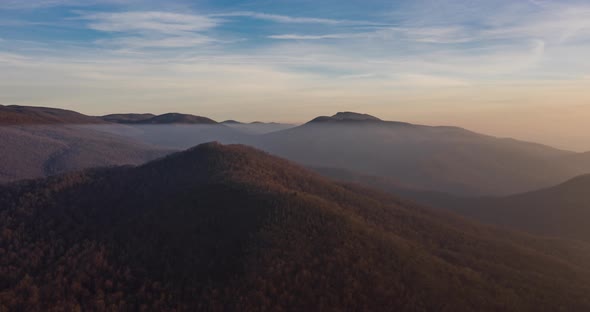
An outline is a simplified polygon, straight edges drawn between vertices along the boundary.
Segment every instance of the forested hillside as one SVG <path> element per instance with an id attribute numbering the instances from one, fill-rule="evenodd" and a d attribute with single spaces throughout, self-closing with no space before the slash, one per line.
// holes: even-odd
<path id="1" fill-rule="evenodd" d="M 0 187 L 0 310 L 18 311 L 109 310 L 196 310 L 229 311 L 233 310 L 282 311 L 324 310 L 329 311 L 584 311 L 590 309 L 590 248 L 587 244 L 545 239 L 494 230 L 451 215 L 416 206 L 382 193 L 349 185 L 336 184 L 289 162 L 245 146 L 225 146 L 211 143 L 142 166 L 93 170 L 35 181 Z"/>

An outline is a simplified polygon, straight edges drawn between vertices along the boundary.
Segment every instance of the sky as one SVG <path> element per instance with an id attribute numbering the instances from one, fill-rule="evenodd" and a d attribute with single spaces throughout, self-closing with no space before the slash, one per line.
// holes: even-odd
<path id="1" fill-rule="evenodd" d="M 234 119 L 248 121 L 304 122 L 318 115 L 331 115 L 339 111 L 354 111 L 372 114 L 387 120 L 396 120 L 432 125 L 455 125 L 488 134 L 534 141 L 570 150 L 590 152 L 590 2 L 575 0 L 346 0 L 252 0 L 177 0 L 163 1 L 141 0 L 0 0 L 0 103 L 67 108 L 89 114 L 133 112 L 181 112 L 206 116 L 217 120 Z"/>

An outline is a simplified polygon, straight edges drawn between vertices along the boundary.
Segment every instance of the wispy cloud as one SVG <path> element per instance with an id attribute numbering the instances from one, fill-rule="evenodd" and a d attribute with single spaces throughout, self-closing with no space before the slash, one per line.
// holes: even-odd
<path id="1" fill-rule="evenodd" d="M 286 40 L 311 40 L 334 39 L 346 39 L 355 38 L 365 35 L 362 33 L 355 33 L 357 34 L 349 33 L 344 34 L 335 34 L 315 35 L 293 34 L 271 35 L 267 37 L 273 39 Z"/>
<path id="2" fill-rule="evenodd" d="M 89 13 L 81 13 L 79 19 L 89 21 L 87 27 L 100 32 L 113 33 L 114 37 L 97 41 L 97 43 L 124 46 L 128 48 L 144 48 L 148 47 L 173 48 L 195 46 L 216 41 L 203 33 L 219 25 L 220 21 L 210 17 L 202 15 L 152 11 L 147 12 Z"/>
<path id="3" fill-rule="evenodd" d="M 213 28 L 219 24 L 218 20 L 206 16 L 195 14 L 187 14 L 153 11 L 146 12 L 131 12 L 109 13 L 100 13 L 82 14 L 79 18 L 91 21 L 87 26 L 92 29 L 109 32 L 137 32 L 141 33 L 154 32 L 166 34 L 174 34 L 186 32 L 194 32 L 201 31 Z"/>
<path id="4" fill-rule="evenodd" d="M 0 52 L 0 64 L 4 63 L 6 65 L 26 65 L 28 60 L 30 63 L 30 59 L 22 55 L 11 53 L 4 53 Z"/>
<path id="5" fill-rule="evenodd" d="M 476 39 L 471 35 L 467 29 L 459 27 L 415 27 L 411 28 L 397 27 L 378 27 L 371 31 L 362 31 L 354 33 L 339 33 L 312 35 L 306 34 L 288 34 L 270 35 L 269 38 L 283 40 L 311 40 L 334 39 L 374 39 L 406 41 L 411 41 L 425 43 L 465 43 Z"/>
<path id="6" fill-rule="evenodd" d="M 482 32 L 482 36 L 498 39 L 523 38 L 534 38 L 541 39 L 555 43 L 561 43 L 574 40 L 585 40 L 590 39 L 590 5 L 570 7 L 559 4 L 546 4 L 543 10 L 515 20 L 506 22 L 505 21 L 497 22 L 493 20 L 490 22 L 489 29 Z"/>
<path id="7" fill-rule="evenodd" d="M 98 40 L 95 43 L 102 46 L 113 46 L 124 47 L 130 49 L 157 48 L 182 48 L 198 46 L 209 43 L 215 42 L 215 40 L 206 36 L 198 34 L 192 34 L 188 35 L 177 35 L 170 37 L 155 36 L 139 37 L 123 37 Z"/>
<path id="8" fill-rule="evenodd" d="M 375 25 L 384 25 L 384 23 L 380 23 L 367 21 L 363 21 L 339 19 L 333 19 L 309 17 L 292 16 L 286 15 L 272 14 L 257 12 L 244 11 L 240 12 L 235 12 L 212 14 L 211 17 L 244 17 L 268 21 L 277 23 L 300 24 L 315 24 L 330 25 L 334 26 L 339 25 L 345 25 L 349 26 L 354 25 L 368 25 L 366 26 Z"/>
<path id="9" fill-rule="evenodd" d="M 30 0 L 26 1 L 16 0 L 2 0 L 0 3 L 1 4 L 0 9 L 18 10 L 23 9 L 31 9 L 48 8 L 62 6 L 70 6 L 81 7 L 94 5 L 99 4 L 120 4 L 132 2 L 137 2 L 133 0 Z"/>
<path id="10" fill-rule="evenodd" d="M 45 7 L 56 6 L 60 5 L 69 4 L 76 1 L 66 0 L 33 0 L 29 1 L 9 0 L 3 0 L 1 4 L 3 9 L 27 9 Z"/>

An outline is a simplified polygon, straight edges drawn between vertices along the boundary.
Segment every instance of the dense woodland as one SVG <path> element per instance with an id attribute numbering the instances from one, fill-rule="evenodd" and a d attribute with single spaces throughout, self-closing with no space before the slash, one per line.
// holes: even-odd
<path id="1" fill-rule="evenodd" d="M 142 166 L 93 170 L 0 187 L 0 311 L 191 311 L 198 310 L 221 311 L 235 310 L 278 311 L 330 310 L 415 311 L 588 311 L 590 307 L 590 246 L 583 243 L 543 239 L 500 231 L 474 224 L 453 215 L 429 210 L 375 191 L 329 181 L 288 162 L 247 147 L 207 144 Z"/>

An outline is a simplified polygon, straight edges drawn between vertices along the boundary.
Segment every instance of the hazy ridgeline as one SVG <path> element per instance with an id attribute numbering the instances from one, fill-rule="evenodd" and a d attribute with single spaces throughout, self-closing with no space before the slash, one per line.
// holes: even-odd
<path id="1" fill-rule="evenodd" d="M 207 142 L 216 141 L 223 143 L 245 143 L 254 141 L 254 137 L 251 134 L 242 132 L 231 127 L 220 124 L 167 124 L 149 125 L 143 124 L 131 125 L 105 124 L 103 125 L 86 125 L 78 126 L 82 128 L 105 132 L 129 138 L 144 143 L 171 149 L 182 150 Z"/>
<path id="2" fill-rule="evenodd" d="M 450 196 L 437 196 L 431 197 L 427 194 L 413 194 L 412 197 L 431 206 L 445 208 L 471 218 L 484 222 L 508 228 L 516 229 L 547 237 L 556 237 L 584 241 L 590 244 L 590 228 L 587 223 L 590 218 L 590 175 L 577 177 L 562 184 L 549 188 L 525 193 L 502 197 L 461 198 Z"/>
<path id="3" fill-rule="evenodd" d="M 246 124 L 237 122 L 227 125 L 223 125 L 205 117 L 174 113 L 160 115 L 146 114 L 116 114 L 99 117 L 88 116 L 72 111 L 54 108 L 0 105 L 0 182 L 4 182 L 43 177 L 86 168 L 125 165 L 137 165 L 162 156 L 174 151 L 186 149 L 205 142 L 218 141 L 227 143 L 240 142 L 250 142 L 250 133 L 264 133 L 277 129 L 283 129 L 291 125 L 258 123 Z"/>
<path id="4" fill-rule="evenodd" d="M 366 114 L 344 113 L 318 118 L 298 127 L 276 124 L 216 122 L 208 118 L 181 114 L 118 114 L 107 118 L 86 116 L 52 109 L 11 108 L 0 129 L 0 180 L 13 182 L 0 187 L 0 309 L 13 311 L 90 309 L 107 310 L 260 310 L 308 310 L 323 306 L 326 310 L 471 311 L 582 311 L 590 309 L 590 233 L 587 229 L 590 181 L 585 175 L 553 188 L 503 197 L 480 197 L 481 194 L 507 194 L 554 185 L 588 171 L 589 154 L 568 152 L 533 143 L 490 137 L 454 127 L 434 127 L 382 121 Z M 223 146 L 209 141 L 248 144 L 292 160 L 288 161 L 247 146 Z M 501 230 L 461 218 L 452 212 L 511 230 Z M 348 182 L 339 183 L 311 172 L 294 162 L 310 167 L 325 176 Z M 356 183 L 383 190 L 395 196 L 360 187 Z M 29 181 L 15 180 L 45 177 L 49 178 Z"/>
<path id="5" fill-rule="evenodd" d="M 387 122 L 355 114 L 342 118 L 328 117 L 320 118 L 300 126 L 263 134 L 254 134 L 269 125 L 248 124 L 249 129 L 259 129 L 245 131 L 233 125 L 220 124 L 202 125 L 99 125 L 83 126 L 128 137 L 145 143 L 167 148 L 184 149 L 203 143 L 212 141 L 247 144 L 311 167 L 346 169 L 362 174 L 385 177 L 416 188 L 470 196 L 485 195 L 504 195 L 529 191 L 558 184 L 578 175 L 590 172 L 590 155 L 560 150 L 543 145 L 508 139 L 502 139 L 479 134 L 455 127 L 430 127 L 397 122 Z"/>
<path id="6" fill-rule="evenodd" d="M 86 168 L 125 165 L 138 165 L 162 156 L 170 152 L 170 150 L 147 144 L 121 136 L 85 128 L 77 125 L 14 125 L 12 126 L 0 126 L 0 145 L 2 149 L 0 153 L 0 182 L 14 181 L 25 179 L 38 178 Z"/>
<path id="7" fill-rule="evenodd" d="M 259 122 L 247 123 L 233 123 L 223 122 L 222 124 L 232 128 L 236 129 L 245 133 L 254 134 L 264 134 L 292 128 L 296 126 L 292 124 L 270 123 L 263 123 Z"/>
<path id="8" fill-rule="evenodd" d="M 590 183 L 583 176 L 557 187 L 533 192 L 539 189 L 553 186 L 590 171 L 590 154 L 569 152 L 537 144 L 482 135 L 455 127 L 434 127 L 382 121 L 372 116 L 353 113 L 340 113 L 330 117 L 319 117 L 303 125 L 286 129 L 289 125 L 269 123 L 246 124 L 233 121 L 218 123 L 208 118 L 182 114 L 121 114 L 98 118 L 67 111 L 45 108 L 1 107 L 10 111 L 1 119 L 6 125 L 0 127 L 0 142 L 3 148 L 0 158 L 0 182 L 44 177 L 87 168 L 142 164 L 175 151 L 182 150 L 207 142 L 236 143 L 251 145 L 302 164 L 326 176 L 383 190 L 430 206 L 444 208 L 484 222 L 543 235 L 590 241 L 590 234 L 586 229 L 590 196 L 585 195 Z M 491 194 L 497 197 L 480 197 Z"/>
<path id="9" fill-rule="evenodd" d="M 147 124 L 134 120 L 130 122 L 43 126 L 47 133 L 36 130 L 39 126 L 4 127 L 1 139 L 13 145 L 5 145 L 15 152 L 3 155 L 18 160 L 21 150 L 34 159 L 13 165 L 0 171 L 11 180 L 20 178 L 18 172 L 23 172 L 22 179 L 75 169 L 109 165 L 134 164 L 153 158 L 153 150 L 159 150 L 161 155 L 174 150 L 183 150 L 206 142 L 237 143 L 254 146 L 313 168 L 345 169 L 358 174 L 382 177 L 413 188 L 469 196 L 514 194 L 552 186 L 576 176 L 590 172 L 590 154 L 569 152 L 538 144 L 486 136 L 455 127 L 434 127 L 383 121 L 371 116 L 349 113 L 341 113 L 331 117 L 321 117 L 303 125 L 286 129 L 289 125 L 256 123 L 246 124 L 225 122 L 217 123 L 206 118 L 177 114 L 180 118 L 195 122 L 206 120 L 206 124 L 197 123 Z M 39 170 L 64 150 L 75 159 L 71 164 L 58 166 L 55 170 Z M 38 157 L 44 164 L 34 164 L 38 169 L 29 169 Z M 151 115 L 138 115 L 145 119 Z"/>

